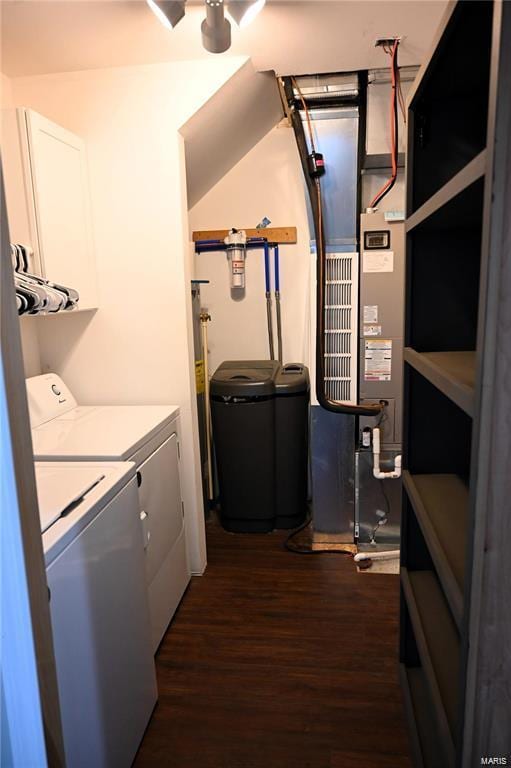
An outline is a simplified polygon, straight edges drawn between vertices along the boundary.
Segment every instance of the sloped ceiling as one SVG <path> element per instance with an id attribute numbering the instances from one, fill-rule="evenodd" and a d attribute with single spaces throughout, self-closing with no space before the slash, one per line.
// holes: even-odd
<path id="1" fill-rule="evenodd" d="M 200 3 L 189 4 L 186 16 L 174 30 L 168 31 L 156 19 L 143 0 L 2 0 L 1 5 L 1 70 L 10 77 L 127 65 L 211 57 L 201 46 L 200 23 L 205 13 Z M 358 1 L 316 0 L 268 0 L 266 7 L 252 24 L 243 31 L 233 25 L 233 45 L 227 55 L 248 55 L 259 71 L 274 70 L 280 74 L 344 71 L 385 66 L 385 55 L 373 45 L 377 36 L 404 36 L 400 60 L 403 65 L 421 63 L 447 4 L 446 0 L 362 0 Z"/>
<path id="2" fill-rule="evenodd" d="M 274 74 L 270 72 L 262 73 L 256 71 L 249 60 L 199 109 L 181 129 L 185 142 L 188 207 L 192 207 L 262 138 L 283 118 L 283 110 Z"/>

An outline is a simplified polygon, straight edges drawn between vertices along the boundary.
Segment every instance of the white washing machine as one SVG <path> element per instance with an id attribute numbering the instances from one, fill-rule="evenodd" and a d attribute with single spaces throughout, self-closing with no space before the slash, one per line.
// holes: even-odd
<path id="1" fill-rule="evenodd" d="M 73 768 L 130 768 L 157 699 L 157 690 L 149 622 L 149 610 L 144 578 L 145 567 L 143 543 L 140 527 L 136 474 L 134 463 L 35 463 L 36 478 L 47 579 L 66 761 Z"/>
<path id="2" fill-rule="evenodd" d="M 151 624 L 152 646 L 155 653 L 190 579 L 190 572 L 187 559 L 183 504 L 181 494 L 179 468 L 179 408 L 175 406 L 79 406 L 69 389 L 57 375 L 52 373 L 26 379 L 34 455 L 36 461 L 133 461 L 136 465 L 139 496 L 146 557 L 146 574 Z"/>

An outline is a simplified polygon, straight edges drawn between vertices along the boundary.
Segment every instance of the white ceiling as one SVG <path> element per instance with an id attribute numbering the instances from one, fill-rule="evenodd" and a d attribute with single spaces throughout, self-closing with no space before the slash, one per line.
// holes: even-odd
<path id="1" fill-rule="evenodd" d="M 174 30 L 168 31 L 157 20 L 142 0 L 1 0 L 1 70 L 10 77 L 118 66 L 201 58 L 215 55 L 204 52 L 200 38 L 200 24 L 205 12 L 200 5 L 189 5 L 186 16 Z M 422 63 L 448 0 L 360 0 L 356 2 L 341 0 L 269 0 L 258 18 L 245 31 L 233 26 L 233 43 L 228 55 L 249 55 L 258 70 L 274 69 L 280 74 L 357 70 L 387 65 L 386 56 L 373 45 L 377 36 L 404 36 L 399 62 L 404 65 Z"/>

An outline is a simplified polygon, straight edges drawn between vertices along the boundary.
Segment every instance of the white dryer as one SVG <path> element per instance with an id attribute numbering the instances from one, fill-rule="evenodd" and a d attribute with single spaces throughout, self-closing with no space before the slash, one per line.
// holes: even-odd
<path id="1" fill-rule="evenodd" d="M 187 559 L 183 504 L 181 494 L 179 468 L 179 408 L 175 406 L 79 406 L 69 389 L 56 374 L 51 373 L 27 379 L 27 388 L 34 454 L 36 461 L 133 461 L 136 465 L 146 557 L 146 574 L 151 624 L 152 646 L 155 652 L 190 580 L 190 572 Z"/>
<path id="2" fill-rule="evenodd" d="M 47 580 L 66 762 L 75 768 L 130 768 L 157 699 L 156 679 L 150 633 L 148 600 L 144 582 L 145 567 L 135 469 L 132 463 L 35 463 L 35 469 Z"/>

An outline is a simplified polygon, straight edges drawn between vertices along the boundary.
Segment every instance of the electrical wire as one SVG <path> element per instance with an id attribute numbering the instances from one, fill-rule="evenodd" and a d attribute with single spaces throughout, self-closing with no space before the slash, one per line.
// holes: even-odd
<path id="1" fill-rule="evenodd" d="M 390 110 L 391 148 L 391 155 L 392 169 L 391 176 L 374 197 L 370 204 L 369 208 L 374 208 L 388 193 L 394 185 L 397 178 L 398 146 L 398 122 L 397 118 L 398 90 L 398 67 L 397 58 L 399 41 L 395 40 L 391 53 L 392 60 L 391 67 L 391 78 L 392 86 Z"/>
<path id="2" fill-rule="evenodd" d="M 376 533 L 383 524 L 387 522 L 391 512 L 390 502 L 387 495 L 385 491 L 384 482 L 381 478 L 379 481 L 386 508 L 385 516 L 379 520 L 377 524 L 372 531 L 370 541 L 376 544 L 375 537 Z"/>
<path id="3" fill-rule="evenodd" d="M 330 549 L 318 549 L 306 548 L 293 545 L 292 541 L 296 536 L 308 527 L 309 527 L 312 521 L 312 516 L 309 514 L 304 523 L 290 533 L 284 541 L 284 548 L 288 551 L 297 554 L 313 555 L 322 554 L 327 554 L 348 555 L 353 558 L 353 553 L 349 551 L 336 550 Z"/>

